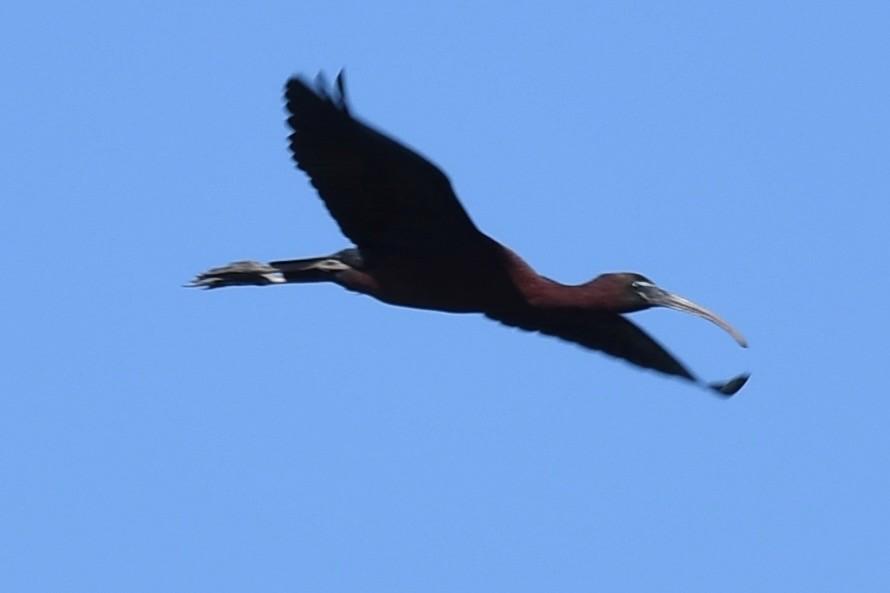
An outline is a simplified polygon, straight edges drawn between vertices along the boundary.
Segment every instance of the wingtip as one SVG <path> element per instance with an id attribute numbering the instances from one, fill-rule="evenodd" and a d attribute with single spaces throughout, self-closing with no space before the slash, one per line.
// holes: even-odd
<path id="1" fill-rule="evenodd" d="M 289 77 L 284 86 L 284 94 L 289 110 L 293 112 L 291 103 L 295 101 L 303 101 L 313 96 L 328 104 L 333 106 L 339 111 L 347 116 L 351 115 L 347 100 L 345 80 L 345 69 L 341 68 L 336 77 L 333 86 L 329 84 L 326 76 L 323 71 L 319 71 L 314 80 L 309 80 L 305 76 L 298 74 Z"/>
<path id="2" fill-rule="evenodd" d="M 338 102 L 338 106 L 344 113 L 349 114 L 349 110 L 346 92 L 345 79 L 345 68 L 341 68 L 335 80 Z"/>
<path id="3" fill-rule="evenodd" d="M 750 377 L 750 373 L 743 373 L 724 383 L 712 383 L 707 385 L 716 393 L 727 398 L 731 397 L 737 393 L 747 382 Z"/>

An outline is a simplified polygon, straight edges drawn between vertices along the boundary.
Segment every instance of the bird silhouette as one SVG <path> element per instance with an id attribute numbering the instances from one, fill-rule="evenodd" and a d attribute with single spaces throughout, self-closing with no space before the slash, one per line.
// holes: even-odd
<path id="1" fill-rule="evenodd" d="M 665 307 L 694 314 L 717 324 L 745 348 L 747 342 L 731 325 L 706 308 L 661 288 L 644 276 L 632 272 L 606 273 L 580 285 L 565 285 L 538 274 L 518 255 L 479 230 L 457 198 L 446 175 L 426 158 L 352 116 L 347 101 L 342 70 L 331 87 L 321 75 L 312 83 L 298 77 L 286 81 L 285 94 L 292 156 L 298 168 L 305 172 L 340 229 L 354 246 L 327 256 L 269 262 L 239 261 L 201 273 L 187 286 L 211 289 L 229 286 L 329 282 L 393 305 L 458 313 L 479 313 L 508 326 L 552 336 L 626 360 L 633 364 L 698 383 L 723 396 L 733 396 L 750 377 L 745 373 L 725 382 L 703 383 L 667 350 L 624 315 L 652 307 Z"/>

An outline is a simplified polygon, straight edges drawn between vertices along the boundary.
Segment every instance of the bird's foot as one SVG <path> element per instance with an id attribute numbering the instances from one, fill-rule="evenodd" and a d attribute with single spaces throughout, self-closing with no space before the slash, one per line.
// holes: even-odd
<path id="1" fill-rule="evenodd" d="M 253 285 L 260 286 L 286 282 L 280 271 L 276 268 L 264 263 L 256 261 L 238 261 L 224 266 L 213 268 L 196 276 L 186 287 L 209 289 L 231 286 Z"/>

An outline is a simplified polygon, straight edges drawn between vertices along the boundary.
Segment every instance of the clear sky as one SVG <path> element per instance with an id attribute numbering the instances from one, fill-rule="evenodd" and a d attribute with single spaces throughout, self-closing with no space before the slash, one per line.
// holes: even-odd
<path id="1" fill-rule="evenodd" d="M 0 311 L 0 591 L 183 592 L 885 591 L 890 590 L 890 415 L 887 295 L 890 209 L 890 9 L 886 2 L 743 2 L 731 7 L 699 2 L 264 2 L 7 2 L 0 9 L 0 174 L 3 295 Z M 281 90 L 287 76 L 345 69 L 354 113 L 423 152 L 446 171 L 477 224 L 551 278 L 580 283 L 604 271 L 634 270 L 719 312 L 746 334 L 748 351 L 710 323 L 662 309 L 632 317 L 709 381 L 751 370 L 751 383 L 731 400 L 568 344 L 504 328 L 480 318 L 389 307 L 330 285 L 193 291 L 181 288 L 197 271 L 237 259 L 275 259 L 325 254 L 348 245 L 287 153 Z"/>

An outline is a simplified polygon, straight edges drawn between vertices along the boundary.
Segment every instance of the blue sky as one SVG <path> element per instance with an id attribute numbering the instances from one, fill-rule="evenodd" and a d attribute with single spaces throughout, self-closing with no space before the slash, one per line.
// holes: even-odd
<path id="1" fill-rule="evenodd" d="M 887 275 L 890 168 L 890 8 L 880 2 L 615 3 L 309 3 L 13 2 L 0 7 L 0 171 L 3 269 L 0 446 L 0 589 L 6 591 L 887 591 L 890 508 Z M 399 309 L 325 285 L 196 291 L 180 288 L 197 272 L 238 258 L 273 259 L 323 254 L 348 246 L 286 151 L 281 89 L 288 75 L 345 68 L 354 112 L 421 151 L 446 170 L 475 222 L 550 277 L 578 283 L 605 271 L 632 269 L 719 312 L 746 334 L 748 351 L 704 321 L 660 309 L 632 316 L 707 380 L 752 371 L 751 383 L 731 401 L 552 339 L 502 328 L 481 318 Z"/>

